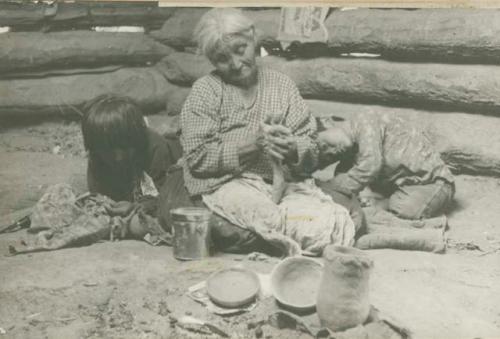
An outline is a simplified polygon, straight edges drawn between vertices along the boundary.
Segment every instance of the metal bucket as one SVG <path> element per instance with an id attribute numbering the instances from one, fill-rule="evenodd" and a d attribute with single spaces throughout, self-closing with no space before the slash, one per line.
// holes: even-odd
<path id="1" fill-rule="evenodd" d="M 173 248 L 174 257 L 179 260 L 198 260 L 209 256 L 210 242 L 210 223 L 212 214 L 211 211 L 205 208 L 190 207 L 174 209 L 170 211 L 172 218 L 174 231 Z"/>

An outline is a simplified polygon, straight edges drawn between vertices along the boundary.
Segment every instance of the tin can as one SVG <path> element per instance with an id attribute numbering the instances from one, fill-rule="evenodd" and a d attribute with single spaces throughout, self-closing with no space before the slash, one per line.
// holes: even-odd
<path id="1" fill-rule="evenodd" d="M 198 260 L 209 256 L 210 244 L 210 227 L 212 214 L 211 211 L 205 208 L 189 207 L 174 209 L 170 211 L 172 217 L 174 234 L 173 243 L 173 249 L 174 257 L 179 260 Z"/>

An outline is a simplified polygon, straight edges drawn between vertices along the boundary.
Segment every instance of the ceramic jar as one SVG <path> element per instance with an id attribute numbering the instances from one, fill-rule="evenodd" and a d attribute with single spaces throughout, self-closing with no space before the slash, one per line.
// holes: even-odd
<path id="1" fill-rule="evenodd" d="M 328 328 L 333 331 L 341 331 L 358 325 L 364 323 L 367 319 L 370 311 L 369 290 L 369 276 L 373 263 L 366 253 L 358 249 L 348 247 L 328 245 L 325 249 L 323 253 L 325 263 L 317 297 L 316 309 L 322 326 Z"/>

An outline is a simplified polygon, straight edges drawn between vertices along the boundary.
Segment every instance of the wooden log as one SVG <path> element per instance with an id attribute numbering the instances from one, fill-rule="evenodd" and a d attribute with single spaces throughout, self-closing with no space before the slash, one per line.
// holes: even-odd
<path id="1" fill-rule="evenodd" d="M 169 81 L 180 86 L 189 86 L 199 78 L 211 72 L 214 68 L 207 58 L 201 55 L 182 52 L 174 52 L 160 60 L 157 65 L 161 70 Z"/>
<path id="2" fill-rule="evenodd" d="M 351 11 L 334 11 L 325 22 L 329 34 L 328 47 L 337 52 L 357 52 L 378 53 L 390 58 L 414 60 L 439 60 L 444 62 L 457 61 L 492 63 L 500 63 L 500 11 L 480 9 L 435 9 L 401 10 L 358 9 Z"/>
<path id="3" fill-rule="evenodd" d="M 57 10 L 55 15 L 45 20 L 44 24 L 43 31 L 56 31 L 72 29 L 91 29 L 90 12 L 89 7 L 83 3 L 73 3 L 57 2 Z"/>
<path id="4" fill-rule="evenodd" d="M 5 74 L 13 72 L 54 68 L 98 67 L 105 65 L 145 65 L 159 60 L 170 53 L 172 49 L 155 41 L 146 35 L 138 33 L 110 33 L 83 31 L 70 31 L 53 33 L 23 32 L 0 34 L 0 77 Z"/>
<path id="5" fill-rule="evenodd" d="M 443 160 L 447 163 L 455 174 L 466 174 L 492 176 L 500 176 L 500 128 L 500 118 L 462 113 L 445 113 L 379 106 L 354 104 L 314 100 L 306 100 L 314 116 L 320 119 L 327 119 L 333 117 L 345 119 L 361 114 L 373 111 L 383 112 L 404 118 L 428 132 L 432 139 Z"/>
<path id="6" fill-rule="evenodd" d="M 0 5 L 0 26 L 9 26 L 24 29 L 35 26 L 37 27 L 46 19 L 55 15 L 57 11 L 57 5 L 55 4 L 49 5 L 45 3 L 23 2 L 25 3 L 15 2 L 2 2 Z"/>
<path id="7" fill-rule="evenodd" d="M 122 68 L 127 67 L 122 65 L 110 65 L 106 66 L 87 68 L 67 68 L 36 70 L 24 70 L 16 71 L 5 73 L 0 74 L 0 79 L 23 79 L 44 78 L 58 76 L 64 76 L 82 74 L 96 74 L 112 72 Z"/>
<path id="8" fill-rule="evenodd" d="M 172 16 L 176 9 L 173 7 L 158 7 L 157 2 L 128 2 L 97 2 L 88 2 L 90 15 L 90 19 L 93 26 L 143 26 L 148 29 L 157 29 L 161 27 L 167 19 Z"/>
<path id="9" fill-rule="evenodd" d="M 54 31 L 68 29 L 88 29 L 91 27 L 90 14 L 88 5 L 81 3 L 71 3 L 57 2 L 49 5 L 45 3 L 11 2 L 0 3 L 0 26 L 10 26 L 12 31 Z"/>
<path id="10" fill-rule="evenodd" d="M 324 46 L 330 54 L 335 54 L 355 52 L 380 54 L 385 58 L 404 60 L 432 60 L 448 62 L 500 63 L 500 11 L 481 9 L 425 9 L 413 10 L 393 9 L 389 10 L 375 9 L 359 9 L 347 11 L 332 10 L 324 23 L 329 34 L 328 42 Z M 192 30 L 206 9 L 183 8 L 178 10 L 176 15 L 167 20 L 161 30 L 151 32 L 154 38 L 179 49 L 195 46 L 192 36 Z M 280 9 L 259 11 L 244 11 L 254 21 L 257 29 L 265 42 L 276 42 L 280 19 Z M 298 51 L 299 55 L 311 56 L 311 44 L 305 44 Z M 314 44 L 315 50 L 318 53 L 318 45 Z"/>
<path id="11" fill-rule="evenodd" d="M 318 58 L 311 60 L 297 60 L 287 61 L 282 58 L 269 56 L 258 59 L 259 64 L 276 69 L 290 76 L 297 84 L 302 95 L 307 98 L 366 103 L 422 108 L 434 110 L 459 111 L 500 115 L 500 67 L 492 65 L 462 65 L 448 64 L 391 62 L 377 59 L 339 58 Z M 166 77 L 173 83 L 185 85 L 210 72 L 214 67 L 202 56 L 177 52 L 169 55 L 162 62 Z"/>
<path id="12" fill-rule="evenodd" d="M 193 39 L 193 30 L 196 25 L 203 14 L 209 10 L 209 8 L 180 8 L 163 25 L 161 29 L 150 32 L 150 35 L 157 40 L 168 45 L 182 50 L 186 47 L 194 47 L 196 44 Z M 279 30 L 279 16 L 280 10 L 244 10 L 245 14 L 256 23 L 256 29 L 257 39 L 264 44 L 275 41 Z"/>
<path id="13" fill-rule="evenodd" d="M 184 103 L 191 90 L 191 87 L 183 87 L 179 86 L 169 83 L 169 85 L 166 89 L 166 95 L 165 93 L 166 102 L 165 109 L 164 113 L 170 116 L 174 116 L 179 115 L 182 109 Z"/>
<path id="14" fill-rule="evenodd" d="M 85 2 L 71 3 L 57 2 L 49 5 L 45 3 L 11 2 L 0 3 L 0 26 L 11 26 L 14 31 L 53 30 L 59 30 L 67 28 L 89 28 L 93 26 L 143 26 L 148 30 L 161 28 L 164 23 L 176 10 L 172 7 L 160 7 L 154 2 L 150 3 L 144 2 Z"/>
<path id="15" fill-rule="evenodd" d="M 160 30 L 154 30 L 149 33 L 150 36 L 159 41 L 170 46 L 181 49 L 185 47 L 192 47 L 196 45 L 192 37 L 194 28 L 201 17 L 209 8 L 183 8 L 177 10 L 175 14 L 165 22 Z"/>
<path id="16" fill-rule="evenodd" d="M 52 115 L 77 116 L 82 113 L 81 108 L 87 102 L 102 94 L 111 93 L 128 96 L 137 101 L 146 114 L 153 114 L 165 108 L 166 94 L 169 89 L 170 84 L 161 74 L 158 70 L 153 67 L 146 68 L 124 68 L 113 72 L 101 74 L 87 74 L 53 77 L 42 79 L 32 79 L 0 80 L 0 116 L 4 117 L 41 116 Z"/>

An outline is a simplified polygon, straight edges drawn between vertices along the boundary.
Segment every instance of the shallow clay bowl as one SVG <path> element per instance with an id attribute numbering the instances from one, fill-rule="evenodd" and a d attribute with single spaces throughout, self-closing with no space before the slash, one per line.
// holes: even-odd
<path id="1" fill-rule="evenodd" d="M 207 281 L 207 294 L 213 302 L 223 307 L 234 308 L 248 304 L 254 300 L 259 292 L 260 286 L 258 276 L 253 272 L 243 268 L 230 268 L 215 272 Z"/>
<path id="2" fill-rule="evenodd" d="M 301 312 L 313 310 L 315 308 L 317 295 L 323 269 L 323 265 L 314 259 L 303 257 L 290 257 L 277 264 L 273 270 L 271 276 L 271 284 L 274 297 L 278 302 L 287 308 Z"/>

